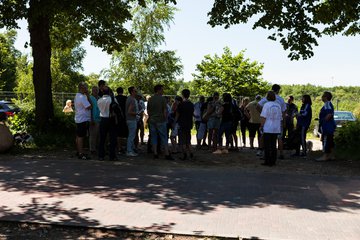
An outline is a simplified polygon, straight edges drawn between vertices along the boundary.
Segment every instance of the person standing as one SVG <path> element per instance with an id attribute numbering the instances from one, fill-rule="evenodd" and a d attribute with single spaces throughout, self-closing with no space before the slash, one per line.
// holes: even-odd
<path id="1" fill-rule="evenodd" d="M 240 122 L 241 137 L 242 139 L 243 147 L 246 147 L 246 129 L 248 129 L 249 123 L 249 119 L 248 115 L 245 114 L 245 109 L 248 104 L 249 104 L 250 100 L 248 97 L 246 97 L 242 99 L 241 103 L 240 110 L 242 117 L 241 121 Z"/>
<path id="2" fill-rule="evenodd" d="M 116 122 L 112 116 L 111 109 L 111 105 L 113 100 L 110 94 L 110 90 L 106 85 L 103 89 L 103 95 L 97 102 L 98 107 L 100 112 L 100 118 L 101 118 L 99 130 L 100 130 L 99 152 L 98 156 L 100 161 L 103 161 L 105 156 L 105 144 L 108 134 L 109 136 L 109 141 L 110 145 L 109 154 L 110 161 L 116 160 L 116 151 L 117 139 L 116 126 Z"/>
<path id="3" fill-rule="evenodd" d="M 303 95 L 302 100 L 302 105 L 298 114 L 296 114 L 297 120 L 296 132 L 300 133 L 299 134 L 300 140 L 296 147 L 296 151 L 295 156 L 301 156 L 306 157 L 307 152 L 306 141 L 306 134 L 311 122 L 312 116 L 312 107 L 311 109 L 312 101 L 310 95 Z M 302 152 L 300 155 L 300 145 L 302 148 Z"/>
<path id="4" fill-rule="evenodd" d="M 291 94 L 288 98 L 286 105 L 286 109 L 284 118 L 283 137 L 283 142 L 287 136 L 287 138 L 289 138 L 294 130 L 294 119 L 298 112 L 298 107 L 292 102 L 294 102 L 294 98 Z"/>
<path id="5" fill-rule="evenodd" d="M 215 151 L 217 150 L 218 140 L 218 132 L 220 127 L 221 119 L 221 114 L 220 110 L 221 108 L 221 104 L 219 100 L 219 94 L 218 92 L 214 92 L 213 97 L 213 101 L 209 102 L 207 108 L 206 113 L 209 117 L 208 118 L 207 126 L 208 130 L 208 145 L 210 149 L 210 151 Z"/>
<path id="6" fill-rule="evenodd" d="M 232 136 L 231 131 L 234 115 L 233 116 L 234 111 L 232 102 L 232 98 L 230 94 L 228 93 L 224 93 L 223 96 L 223 103 L 220 110 L 221 114 L 221 121 L 218 136 L 218 149 L 212 153 L 215 154 L 226 154 L 230 151 L 228 151 Z M 224 133 L 225 133 L 226 143 L 224 148 L 223 149 L 222 138 Z"/>
<path id="7" fill-rule="evenodd" d="M 84 143 L 84 138 L 88 135 L 89 125 L 90 120 L 91 122 L 91 104 L 89 98 L 88 87 L 86 83 L 85 82 L 81 82 L 78 86 L 78 92 L 75 97 L 74 101 L 75 111 L 76 134 L 76 142 L 77 154 L 79 158 L 79 159 L 83 159 L 86 160 L 90 158 L 84 153 L 83 145 Z"/>
<path id="8" fill-rule="evenodd" d="M 92 154 L 96 154 L 96 149 L 98 149 L 99 139 L 99 128 L 101 119 L 100 116 L 100 112 L 97 103 L 97 101 L 99 98 L 98 94 L 99 90 L 97 86 L 93 86 L 92 89 L 92 94 L 90 95 L 90 99 L 92 107 L 91 114 L 91 120 L 89 130 L 89 141 L 90 153 Z"/>
<path id="9" fill-rule="evenodd" d="M 245 112 L 244 110 L 245 116 L 246 114 L 249 119 L 249 123 L 248 127 L 249 129 L 250 149 L 254 149 L 254 140 L 257 133 L 258 147 L 258 151 L 262 151 L 262 147 L 260 144 L 260 130 L 259 132 L 261 122 L 260 113 L 257 108 L 257 103 L 261 100 L 261 96 L 260 95 L 256 95 L 255 100 L 251 102 L 245 107 Z"/>
<path id="10" fill-rule="evenodd" d="M 281 89 L 280 85 L 276 84 L 272 85 L 272 90 L 275 94 L 276 99 L 275 100 L 280 106 L 283 114 L 283 118 L 284 118 L 286 109 L 286 104 L 283 98 L 279 96 L 279 93 Z M 283 120 L 281 123 L 281 133 L 277 136 L 279 137 L 278 142 L 278 148 L 280 152 L 279 160 L 280 159 L 284 159 L 283 148 L 283 136 L 282 138 L 283 130 Z M 262 108 L 267 101 L 268 101 L 266 97 L 263 97 L 258 103 L 257 107 L 261 113 Z M 263 141 L 262 139 L 261 141 Z"/>
<path id="11" fill-rule="evenodd" d="M 194 104 L 194 115 L 195 123 L 196 135 L 198 135 L 199 131 L 200 125 L 202 121 L 201 109 L 203 105 L 205 102 L 205 98 L 204 96 L 200 96 L 199 99 L 199 101 Z M 201 140 L 203 139 L 197 139 L 197 148 L 200 149 L 201 145 Z"/>
<path id="12" fill-rule="evenodd" d="M 172 156 L 169 153 L 168 145 L 167 124 L 167 105 L 166 100 L 163 96 L 163 86 L 159 84 L 154 87 L 155 94 L 148 100 L 147 110 L 149 117 L 148 121 L 150 130 L 151 142 L 153 150 L 154 157 L 155 159 L 159 157 L 158 153 L 159 154 L 157 146 L 159 144 L 163 146 L 165 154 L 165 158 L 168 160 L 173 160 Z M 160 144 L 158 141 L 158 136 L 160 139 Z"/>
<path id="13" fill-rule="evenodd" d="M 332 100 L 332 96 L 331 92 L 325 91 L 322 96 L 322 100 L 324 104 L 320 111 L 319 116 L 319 127 L 321 134 L 321 140 L 323 144 L 323 149 L 324 155 L 316 160 L 317 161 L 327 161 L 332 159 L 333 157 L 332 155 L 335 144 L 334 143 L 334 133 L 336 128 L 336 124 L 334 118 L 334 109 L 333 105 L 331 101 Z"/>
<path id="14" fill-rule="evenodd" d="M 137 117 L 139 110 L 137 100 L 136 101 L 137 90 L 134 86 L 128 87 L 129 95 L 126 102 L 126 111 L 125 109 L 126 115 L 126 120 L 128 128 L 127 147 L 127 151 L 126 155 L 129 157 L 134 157 L 138 155 L 135 151 L 135 140 L 137 125 Z"/>
<path id="15" fill-rule="evenodd" d="M 276 101 L 276 95 L 274 91 L 269 91 L 266 96 L 267 102 L 263 106 L 261 114 L 260 113 L 261 119 L 261 124 L 260 128 L 263 133 L 264 147 L 264 162 L 262 165 L 270 166 L 274 166 L 276 164 L 277 154 L 276 141 L 281 133 L 281 128 L 282 130 L 281 123 L 283 114 L 282 113 L 281 106 Z"/>
<path id="16" fill-rule="evenodd" d="M 193 126 L 194 104 L 189 100 L 190 94 L 190 90 L 186 89 L 182 90 L 183 101 L 178 105 L 176 112 L 175 122 L 178 123 L 179 127 L 179 133 L 178 131 L 179 139 L 179 143 L 182 149 L 183 156 L 182 160 L 186 160 L 188 155 L 191 159 L 193 159 L 193 155 L 191 147 L 191 130 Z"/>
<path id="17" fill-rule="evenodd" d="M 124 91 L 122 87 L 119 87 L 116 89 L 117 95 L 115 98 L 118 104 L 119 104 L 120 110 L 119 112 L 120 114 L 117 125 L 117 133 L 118 151 L 121 153 L 126 153 L 125 148 L 126 150 L 126 141 L 128 134 L 128 129 L 126 121 L 126 114 L 125 116 L 126 106 L 127 96 L 123 96 Z"/>

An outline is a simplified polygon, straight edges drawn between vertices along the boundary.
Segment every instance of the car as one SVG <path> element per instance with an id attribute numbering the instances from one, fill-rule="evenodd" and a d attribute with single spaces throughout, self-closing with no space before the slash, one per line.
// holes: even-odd
<path id="1" fill-rule="evenodd" d="M 334 118 L 337 128 L 338 128 L 342 127 L 344 123 L 351 121 L 356 121 L 356 119 L 352 112 L 348 111 L 334 111 Z M 313 132 L 314 136 L 319 137 L 321 137 L 321 133 L 319 131 L 319 124 L 317 123 L 314 128 Z M 314 120 L 318 120 L 320 119 L 316 119 Z"/>
<path id="2" fill-rule="evenodd" d="M 20 108 L 12 102 L 11 101 L 1 100 L 0 103 L 0 112 L 1 112 L 5 113 L 7 117 L 12 116 L 15 114 L 20 112 Z"/>

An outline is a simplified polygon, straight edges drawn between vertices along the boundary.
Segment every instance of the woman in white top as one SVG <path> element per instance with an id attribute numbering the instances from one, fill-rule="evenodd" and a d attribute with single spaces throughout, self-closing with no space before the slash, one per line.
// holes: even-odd
<path id="1" fill-rule="evenodd" d="M 281 125 L 282 119 L 282 115 L 281 106 L 276 101 L 276 95 L 274 91 L 269 91 L 266 96 L 267 101 L 264 105 L 261 114 L 261 125 L 260 129 L 264 134 L 264 145 L 265 161 L 262 165 L 272 166 L 275 165 L 277 157 L 277 152 L 276 143 L 278 136 L 281 132 L 282 127 Z"/>

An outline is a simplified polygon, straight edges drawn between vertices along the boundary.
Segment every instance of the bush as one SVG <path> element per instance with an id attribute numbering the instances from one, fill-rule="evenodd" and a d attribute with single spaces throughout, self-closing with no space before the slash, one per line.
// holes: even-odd
<path id="1" fill-rule="evenodd" d="M 54 113 L 54 118 L 50 120 L 49 127 L 44 131 L 39 131 L 36 126 L 35 117 L 35 109 L 32 104 L 25 103 L 27 104 L 19 104 L 21 111 L 20 113 L 9 119 L 10 129 L 13 134 L 18 133 L 28 133 L 33 137 L 36 147 L 44 147 L 48 148 L 57 147 L 68 147 L 74 145 L 75 134 L 75 130 L 74 115 L 65 115 L 62 111 L 62 107 L 55 106 Z"/>
<path id="2" fill-rule="evenodd" d="M 359 147 L 360 149 L 360 120 L 358 120 L 354 122 L 348 122 L 341 127 L 342 128 L 337 128 L 337 129 L 335 133 L 335 138 L 336 150 L 339 154 L 340 155 L 346 158 L 360 160 Z"/>

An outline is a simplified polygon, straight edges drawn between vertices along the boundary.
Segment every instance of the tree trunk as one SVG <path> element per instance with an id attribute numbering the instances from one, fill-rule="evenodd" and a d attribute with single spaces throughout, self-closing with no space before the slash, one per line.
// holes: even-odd
<path id="1" fill-rule="evenodd" d="M 37 127 L 41 130 L 45 131 L 49 125 L 49 121 L 54 115 L 53 111 L 52 88 L 52 82 L 50 65 L 51 61 L 51 52 L 50 29 L 50 23 L 49 18 L 46 14 L 46 11 L 41 11 L 42 4 L 41 1 L 31 0 L 30 5 L 29 18 L 28 18 L 30 37 L 30 43 L 32 48 L 33 62 L 33 80 L 35 96 L 35 118 Z M 44 14 L 39 14 L 41 12 Z"/>

